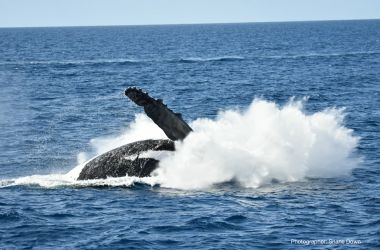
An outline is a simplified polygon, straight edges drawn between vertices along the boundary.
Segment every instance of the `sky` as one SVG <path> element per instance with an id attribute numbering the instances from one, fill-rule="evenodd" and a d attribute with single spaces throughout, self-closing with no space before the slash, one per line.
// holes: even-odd
<path id="1" fill-rule="evenodd" d="M 369 19 L 380 19 L 380 0 L 0 0 L 0 27 L 30 27 L 63 26 L 87 26 L 110 25 L 135 25 L 158 24 L 178 24 L 211 23 L 258 22 L 289 21 L 334 20 Z"/>

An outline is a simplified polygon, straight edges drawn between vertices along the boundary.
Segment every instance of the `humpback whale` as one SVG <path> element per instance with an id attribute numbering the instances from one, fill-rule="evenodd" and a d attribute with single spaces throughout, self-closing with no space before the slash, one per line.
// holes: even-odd
<path id="1" fill-rule="evenodd" d="M 86 163 L 79 175 L 78 180 L 100 179 L 104 179 L 108 177 L 120 177 L 127 176 L 148 177 L 158 166 L 159 160 L 150 156 L 159 153 L 171 152 L 175 150 L 174 141 L 179 140 L 183 140 L 192 130 L 190 126 L 184 121 L 180 113 L 175 113 L 165 105 L 161 99 L 154 99 L 141 89 L 134 87 L 130 87 L 125 90 L 125 95 L 136 104 L 143 107 L 146 114 L 162 129 L 169 139 L 155 140 L 143 140 L 130 143 L 109 151 L 93 159 Z"/>

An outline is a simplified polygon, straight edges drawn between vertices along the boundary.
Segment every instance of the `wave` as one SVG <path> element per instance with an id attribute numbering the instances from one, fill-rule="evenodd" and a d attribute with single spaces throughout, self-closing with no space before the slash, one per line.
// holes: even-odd
<path id="1" fill-rule="evenodd" d="M 304 180 L 309 177 L 318 178 L 330 178 L 349 174 L 358 164 L 361 159 L 354 154 L 360 139 L 353 135 L 353 130 L 344 127 L 344 114 L 343 109 L 332 108 L 311 114 L 306 113 L 303 109 L 304 101 L 289 101 L 284 107 L 272 102 L 256 98 L 246 110 L 227 110 L 219 113 L 216 119 L 200 118 L 190 123 L 194 131 L 181 142 L 176 142 L 176 151 L 162 159 L 159 168 L 148 178 L 126 177 L 98 180 L 76 181 L 79 174 L 86 163 L 90 158 L 129 142 L 150 138 L 158 139 L 165 138 L 164 133 L 148 118 L 142 114 L 137 115 L 135 120 L 121 135 L 105 138 L 94 138 L 91 142 L 93 153 L 81 152 L 78 156 L 78 165 L 67 174 L 37 175 L 1 181 L 0 187 L 19 185 L 37 185 L 45 187 L 66 186 L 130 186 L 136 183 L 144 183 L 150 185 L 159 185 L 163 187 L 181 189 L 206 189 L 220 184 L 233 182 L 243 187 L 255 188 L 274 182 L 290 182 Z"/>
<path id="2" fill-rule="evenodd" d="M 240 61 L 245 59 L 244 57 L 236 56 L 221 56 L 223 57 L 218 57 L 202 58 L 196 57 L 182 58 L 178 60 L 175 60 L 172 62 L 188 63 L 208 62 L 214 62 L 218 61 L 222 62 L 235 61 Z"/>
<path id="3" fill-rule="evenodd" d="M 48 65 L 67 66 L 90 65 L 106 65 L 110 64 L 125 65 L 132 65 L 146 63 L 155 63 L 159 62 L 164 63 L 191 63 L 214 62 L 227 62 L 240 61 L 258 58 L 271 59 L 292 59 L 307 58 L 330 57 L 356 56 L 359 55 L 380 55 L 380 51 L 359 51 L 357 52 L 329 53 L 314 53 L 302 54 L 290 55 L 292 54 L 284 55 L 278 55 L 258 56 L 250 58 L 245 57 L 241 56 L 231 56 L 209 57 L 201 58 L 203 57 L 191 57 L 175 59 L 128 59 L 124 58 L 104 59 L 82 60 L 43 60 L 21 61 L 0 61 L 0 65 L 15 65 L 13 66 L 22 65 Z"/>
<path id="4" fill-rule="evenodd" d="M 310 53 L 306 54 L 288 55 L 278 55 L 268 56 L 264 56 L 264 58 L 277 59 L 294 59 L 305 58 L 309 58 L 328 57 L 326 58 L 333 57 L 343 57 L 348 56 L 367 55 L 380 55 L 380 51 L 360 51 L 356 52 L 352 52 L 334 53 Z"/>
<path id="5" fill-rule="evenodd" d="M 89 65 L 97 65 L 118 64 L 120 65 L 148 63 L 158 62 L 181 63 L 211 62 L 216 61 L 222 61 L 220 62 L 229 61 L 235 61 L 244 60 L 244 57 L 236 56 L 224 56 L 220 57 L 200 58 L 194 57 L 175 59 L 164 59 L 160 60 L 156 59 L 148 59 L 144 60 L 140 59 L 127 59 L 123 58 L 107 59 L 82 60 L 49 60 L 15 61 L 0 61 L 0 65 L 47 65 L 66 66 Z"/>
<path id="6" fill-rule="evenodd" d="M 143 60 L 127 59 L 119 58 L 117 59 L 105 59 L 83 60 L 45 60 L 23 61 L 2 61 L 1 60 L 0 65 L 56 65 L 61 66 L 59 65 L 66 66 L 87 65 L 92 65 L 113 64 L 137 64 L 146 62 L 148 61 Z"/>

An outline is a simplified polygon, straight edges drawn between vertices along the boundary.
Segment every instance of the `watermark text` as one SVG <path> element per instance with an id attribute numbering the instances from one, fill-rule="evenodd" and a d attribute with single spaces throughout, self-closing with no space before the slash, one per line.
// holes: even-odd
<path id="1" fill-rule="evenodd" d="M 364 243 L 360 240 L 356 239 L 291 239 L 290 242 L 291 244 L 300 245 L 358 245 Z"/>

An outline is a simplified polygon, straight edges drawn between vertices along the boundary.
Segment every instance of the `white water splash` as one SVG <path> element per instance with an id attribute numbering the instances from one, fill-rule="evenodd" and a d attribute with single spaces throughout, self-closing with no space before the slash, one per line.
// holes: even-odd
<path id="1" fill-rule="evenodd" d="M 84 152 L 78 153 L 77 160 L 78 164 L 82 164 L 83 162 L 88 161 L 90 157 L 93 157 L 104 153 L 108 151 L 126 144 L 136 141 L 150 139 L 162 139 L 167 138 L 164 132 L 148 117 L 144 114 L 137 114 L 134 121 L 127 127 L 127 129 L 117 136 L 102 137 L 91 139 L 90 144 L 95 151 L 91 154 Z"/>
<path id="2" fill-rule="evenodd" d="M 244 187 L 257 187 L 270 182 L 274 179 L 285 182 L 302 180 L 307 177 L 333 177 L 349 174 L 359 161 L 354 155 L 359 138 L 354 136 L 352 130 L 347 128 L 343 125 L 343 110 L 334 108 L 325 110 L 312 114 L 308 114 L 303 111 L 303 103 L 291 101 L 282 107 L 264 100 L 255 100 L 245 111 L 229 110 L 220 113 L 215 120 L 200 118 L 190 124 L 194 130 L 183 142 L 176 142 L 176 153 L 164 155 L 159 168 L 154 172 L 153 177 L 145 178 L 130 177 L 110 178 L 103 180 L 95 180 L 77 181 L 80 172 L 88 160 L 90 154 L 83 152 L 78 155 L 78 166 L 65 175 L 34 175 L 11 180 L 3 180 L 0 186 L 19 185 L 38 185 L 46 187 L 63 186 L 129 186 L 137 182 L 153 185 L 159 184 L 164 187 L 183 189 L 204 189 L 216 184 L 234 180 Z M 147 117 L 143 114 L 139 114 L 131 125 L 120 136 L 94 139 L 90 142 L 95 151 L 95 156 L 120 146 L 137 140 L 166 138 L 165 134 Z"/>
<path id="3" fill-rule="evenodd" d="M 204 119 L 199 119 L 192 123 L 194 131 L 182 142 L 176 143 L 176 154 L 161 161 L 160 168 L 154 173 L 160 186 L 183 189 L 200 189 L 209 187 L 214 184 L 235 180 L 245 187 L 258 187 L 275 179 L 279 181 L 297 181 L 309 177 L 332 177 L 349 174 L 359 161 L 352 156 L 358 143 L 358 138 L 353 136 L 353 131 L 343 126 L 343 114 L 341 109 L 330 109 L 308 115 L 302 109 L 302 102 L 289 102 L 285 107 L 280 107 L 274 103 L 262 100 L 255 100 L 246 111 L 236 111 L 230 110 L 220 113 L 216 120 Z"/>

